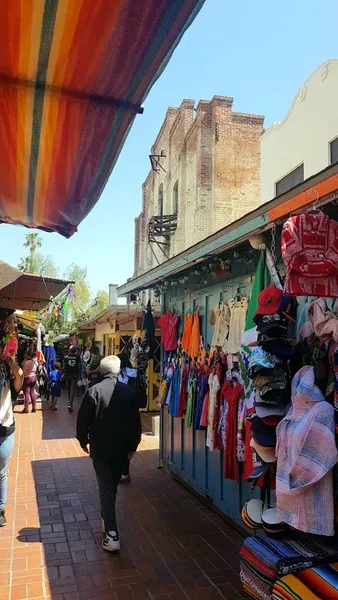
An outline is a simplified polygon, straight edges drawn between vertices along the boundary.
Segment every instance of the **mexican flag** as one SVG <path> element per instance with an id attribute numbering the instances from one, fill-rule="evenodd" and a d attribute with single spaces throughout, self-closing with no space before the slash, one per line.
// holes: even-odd
<path id="1" fill-rule="evenodd" d="M 260 257 L 256 272 L 246 318 L 245 328 L 242 340 L 242 346 L 248 346 L 248 344 L 257 340 L 257 335 L 256 326 L 253 320 L 255 314 L 258 307 L 258 297 L 261 291 L 270 284 L 271 278 L 269 270 L 266 261 L 266 253 L 265 249 L 260 249 Z"/>

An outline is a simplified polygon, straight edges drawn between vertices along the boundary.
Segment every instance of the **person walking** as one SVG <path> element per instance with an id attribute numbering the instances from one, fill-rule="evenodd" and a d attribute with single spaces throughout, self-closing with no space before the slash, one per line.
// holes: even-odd
<path id="1" fill-rule="evenodd" d="M 101 513 L 105 535 L 102 545 L 103 549 L 112 552 L 120 550 L 120 540 L 117 526 L 115 505 L 118 486 L 125 463 L 133 457 L 141 440 L 141 422 L 140 415 L 134 392 L 131 387 L 118 381 L 121 365 L 120 359 L 116 356 L 109 356 L 101 360 L 100 369 L 103 380 L 89 389 L 84 396 L 77 418 L 77 431 L 76 436 L 82 449 L 91 456 L 98 483 L 101 506 Z"/>
<path id="2" fill-rule="evenodd" d="M 93 346 L 91 352 L 91 358 L 89 364 L 87 368 L 87 373 L 90 379 L 90 384 L 91 386 L 95 385 L 99 382 L 100 378 L 100 367 L 101 357 L 100 352 L 98 346 Z"/>
<path id="3" fill-rule="evenodd" d="M 36 392 L 37 376 L 37 372 L 38 364 L 33 351 L 27 351 L 25 358 L 22 364 L 23 374 L 24 379 L 22 388 L 24 395 L 24 406 L 23 413 L 28 413 L 30 402 L 32 405 L 32 413 L 36 413 L 36 407 L 37 399 Z"/>
<path id="4" fill-rule="evenodd" d="M 50 386 L 51 404 L 51 410 L 55 412 L 57 411 L 57 402 L 61 395 L 62 389 L 61 391 L 61 386 L 62 372 L 60 367 L 60 363 L 55 362 L 53 367 L 53 371 L 50 372 L 49 377 Z"/>
<path id="5" fill-rule="evenodd" d="M 21 389 L 23 382 L 23 371 L 16 363 L 13 358 L 5 356 L 0 348 L 0 527 L 4 527 L 7 523 L 5 512 L 7 496 L 7 468 L 14 447 L 15 431 L 15 425 L 12 405 L 13 397 L 17 396 Z"/>
<path id="6" fill-rule="evenodd" d="M 68 411 L 73 413 L 73 406 L 76 393 L 77 389 L 77 384 L 80 377 L 81 367 L 81 363 L 80 358 L 77 354 L 76 347 L 74 346 L 70 348 L 69 354 L 65 357 L 64 362 L 64 379 L 67 384 L 68 394 Z"/>

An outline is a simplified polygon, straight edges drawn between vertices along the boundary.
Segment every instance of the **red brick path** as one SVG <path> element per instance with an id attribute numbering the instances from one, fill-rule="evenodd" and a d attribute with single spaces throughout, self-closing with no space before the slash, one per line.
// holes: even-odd
<path id="1" fill-rule="evenodd" d="M 102 535 L 100 531 L 99 507 L 96 483 L 90 459 L 82 454 L 74 437 L 76 414 L 69 415 L 64 400 L 56 414 L 45 409 L 34 414 L 16 414 L 16 444 L 9 471 L 8 526 L 0 530 L 0 600 L 42 599 L 65 600 L 99 600 L 103 598 L 118 600 L 206 600 L 213 598 L 236 600 L 243 597 L 238 576 L 240 536 L 209 509 L 205 507 L 166 472 L 158 469 L 158 439 L 145 435 L 140 451 L 133 461 L 131 486 L 120 486 L 118 498 L 118 517 L 123 549 L 117 557 L 107 554 L 101 549 Z"/>

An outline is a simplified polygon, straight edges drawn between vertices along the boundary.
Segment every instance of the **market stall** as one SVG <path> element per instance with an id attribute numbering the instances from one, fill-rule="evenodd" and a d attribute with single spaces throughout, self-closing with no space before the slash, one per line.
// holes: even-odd
<path id="1" fill-rule="evenodd" d="M 118 292 L 132 293 L 148 287 L 160 290 L 164 298 L 164 311 L 159 323 L 162 328 L 163 357 L 159 404 L 162 408 L 161 439 L 162 458 L 175 474 L 248 533 L 241 555 L 241 576 L 246 592 L 256 598 L 337 598 L 338 582 L 334 564 L 337 560 L 336 515 L 338 492 L 336 469 L 338 458 L 336 441 L 338 328 L 338 246 L 337 167 L 332 167 L 164 264 L 160 278 L 158 268 L 123 286 Z M 298 590 L 308 590 L 308 596 L 296 595 Z"/>

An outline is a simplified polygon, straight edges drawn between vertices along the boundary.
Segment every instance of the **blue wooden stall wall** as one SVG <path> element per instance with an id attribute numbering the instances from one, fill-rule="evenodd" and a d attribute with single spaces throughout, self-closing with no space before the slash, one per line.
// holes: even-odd
<path id="1" fill-rule="evenodd" d="M 242 481 L 238 483 L 225 479 L 223 475 L 224 465 L 224 453 L 218 450 L 210 451 L 206 446 L 206 431 L 196 431 L 192 428 L 185 428 L 184 420 L 171 417 L 167 408 L 163 408 L 162 420 L 162 454 L 164 462 L 168 464 L 171 470 L 202 496 L 210 498 L 216 507 L 235 522 L 241 524 L 240 513 L 243 505 L 247 499 L 250 489 L 250 485 Z M 241 286 L 241 292 L 243 296 L 249 296 L 252 288 L 252 279 L 256 269 L 256 264 L 235 263 L 231 277 L 214 280 L 210 278 L 206 285 L 201 280 L 202 275 L 194 277 L 193 281 L 168 289 L 165 298 L 165 307 L 174 309 L 181 318 L 180 330 L 182 329 L 184 316 L 188 310 L 199 309 L 200 315 L 201 332 L 205 344 L 211 344 L 214 328 L 208 323 L 211 310 L 220 301 L 221 296 L 225 302 L 236 296 L 237 287 Z"/>

